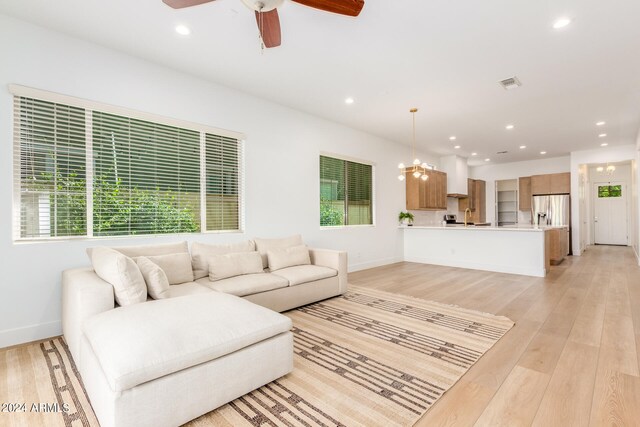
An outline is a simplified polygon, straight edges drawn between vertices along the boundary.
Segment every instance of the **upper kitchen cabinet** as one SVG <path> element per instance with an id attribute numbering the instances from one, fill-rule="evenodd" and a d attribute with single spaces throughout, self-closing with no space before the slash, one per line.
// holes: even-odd
<path id="1" fill-rule="evenodd" d="M 475 180 L 471 179 L 467 179 L 467 197 L 462 197 L 458 198 L 458 211 L 464 211 L 469 208 L 473 213 L 476 209 L 477 205 L 477 198 L 475 194 L 476 185 Z"/>
<path id="2" fill-rule="evenodd" d="M 486 182 L 482 180 L 468 179 L 468 197 L 458 199 L 458 210 L 462 212 L 469 208 L 474 215 L 475 222 L 484 222 L 484 218 L 486 217 Z"/>
<path id="3" fill-rule="evenodd" d="M 410 172 L 406 172 L 406 206 L 407 210 L 447 210 L 447 174 L 442 172 L 433 170 L 427 172 L 428 180 L 416 179 Z"/>
<path id="4" fill-rule="evenodd" d="M 564 194 L 570 193 L 570 173 L 562 173 L 539 175 L 535 175 L 531 177 L 531 191 L 532 195 Z"/>
<path id="5" fill-rule="evenodd" d="M 519 177 L 519 198 L 518 209 L 521 211 L 531 211 L 532 187 L 532 177 Z"/>
<path id="6" fill-rule="evenodd" d="M 569 194 L 571 191 L 571 176 L 569 172 L 565 173 L 561 173 L 551 174 L 551 190 L 550 194 Z"/>
<path id="7" fill-rule="evenodd" d="M 473 180 L 473 198 L 474 202 L 475 210 L 472 210 L 472 219 L 475 224 L 486 222 L 486 182 L 482 180 Z"/>

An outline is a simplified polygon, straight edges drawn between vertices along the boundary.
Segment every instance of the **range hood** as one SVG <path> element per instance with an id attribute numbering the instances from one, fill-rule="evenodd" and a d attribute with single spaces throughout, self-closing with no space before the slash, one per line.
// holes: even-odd
<path id="1" fill-rule="evenodd" d="M 441 157 L 440 162 L 441 170 L 447 173 L 447 197 L 458 198 L 468 198 L 468 172 L 467 159 L 456 155 Z"/>

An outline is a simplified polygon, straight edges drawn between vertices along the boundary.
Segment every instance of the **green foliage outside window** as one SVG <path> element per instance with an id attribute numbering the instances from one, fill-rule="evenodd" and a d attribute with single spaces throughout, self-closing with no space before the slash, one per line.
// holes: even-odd
<path id="1" fill-rule="evenodd" d="M 326 156 L 320 156 L 320 226 L 362 225 L 373 224 L 373 166 Z"/>
<path id="2" fill-rule="evenodd" d="M 94 210 L 93 221 L 93 235 L 98 236 L 105 236 L 199 232 L 201 228 L 194 210 L 180 202 L 173 191 L 165 191 L 135 188 L 130 190 L 124 187 L 120 178 L 116 181 L 105 176 L 99 176 L 94 180 L 93 203 Z M 79 236 L 87 234 L 86 208 L 86 181 L 81 173 L 73 172 L 66 176 L 60 173 L 56 175 L 44 173 L 39 181 L 39 189 L 44 190 L 55 184 L 57 191 L 49 194 L 50 204 L 54 209 L 50 218 L 59 235 Z"/>
<path id="3" fill-rule="evenodd" d="M 618 197 L 622 197 L 622 185 L 606 185 L 604 186 L 598 186 L 598 197 L 601 198 Z"/>

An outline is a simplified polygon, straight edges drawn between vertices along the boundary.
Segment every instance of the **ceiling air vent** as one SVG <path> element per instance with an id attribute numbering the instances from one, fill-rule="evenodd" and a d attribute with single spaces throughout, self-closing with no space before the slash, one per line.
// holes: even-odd
<path id="1" fill-rule="evenodd" d="M 500 85 L 506 90 L 511 90 L 520 87 L 522 84 L 516 76 L 509 78 L 500 81 Z"/>
<path id="2" fill-rule="evenodd" d="M 509 152 L 507 151 L 500 151 L 495 154 L 501 155 L 499 154 L 506 154 Z"/>

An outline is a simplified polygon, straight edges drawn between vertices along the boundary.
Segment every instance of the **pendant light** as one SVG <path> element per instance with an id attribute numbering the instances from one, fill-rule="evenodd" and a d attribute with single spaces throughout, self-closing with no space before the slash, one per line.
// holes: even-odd
<path id="1" fill-rule="evenodd" d="M 426 174 L 428 170 L 433 170 L 435 167 L 426 163 L 421 163 L 419 159 L 417 158 L 415 153 L 416 149 L 416 137 L 415 114 L 418 110 L 416 107 L 409 110 L 412 115 L 412 154 L 413 161 L 412 162 L 412 166 L 406 167 L 404 163 L 400 163 L 397 167 L 401 170 L 398 179 L 403 181 L 407 172 L 411 172 L 414 178 L 425 181 L 430 177 Z"/>

